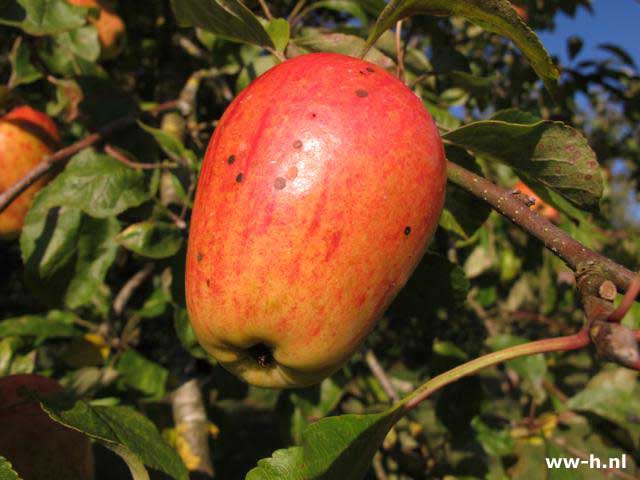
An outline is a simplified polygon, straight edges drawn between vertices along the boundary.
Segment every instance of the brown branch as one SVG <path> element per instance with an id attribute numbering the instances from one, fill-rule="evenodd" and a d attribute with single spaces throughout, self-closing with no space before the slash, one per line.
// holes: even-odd
<path id="1" fill-rule="evenodd" d="M 91 134 L 69 146 L 59 150 L 44 159 L 24 176 L 6 190 L 0 194 L 0 213 L 4 211 L 18 196 L 34 183 L 54 169 L 55 167 L 81 151 L 103 140 L 113 134 L 136 123 L 137 116 L 131 115 L 120 118 L 106 125 L 96 132 Z M 155 115 L 164 111 L 179 108 L 180 102 L 176 100 L 163 103 L 149 110 L 148 113 Z"/>
<path id="2" fill-rule="evenodd" d="M 190 472 L 198 473 L 198 478 L 213 478 L 214 472 L 209 445 L 209 426 L 202 394 L 197 381 L 193 379 L 181 385 L 171 396 L 171 402 L 176 434 L 176 444 L 177 450 Z"/>
<path id="3" fill-rule="evenodd" d="M 261 8 L 262 8 L 263 12 L 268 20 L 273 20 L 273 16 L 265 0 L 258 0 L 259 3 Z"/>
<path id="4" fill-rule="evenodd" d="M 473 173 L 450 161 L 447 164 L 449 180 L 470 193 L 489 204 L 500 213 L 543 243 L 550 250 L 565 261 L 579 275 L 587 270 L 597 271 L 604 277 L 612 281 L 620 291 L 628 291 L 636 274 L 606 257 L 584 246 L 538 213 L 528 208 L 518 195 L 514 195 L 509 191 L 492 183 L 484 178 Z"/>

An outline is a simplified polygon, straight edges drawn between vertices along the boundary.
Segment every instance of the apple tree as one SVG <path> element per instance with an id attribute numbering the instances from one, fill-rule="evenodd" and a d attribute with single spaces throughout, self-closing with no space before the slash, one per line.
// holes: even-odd
<path id="1" fill-rule="evenodd" d="M 67 478 L 124 479 L 240 479 L 255 480 L 485 478 L 637 478 L 640 474 L 640 340 L 638 212 L 640 81 L 636 60 L 617 44 L 602 44 L 597 59 L 584 52 L 582 38 L 567 40 L 567 64 L 551 57 L 535 32 L 553 30 L 558 15 L 593 9 L 591 0 L 150 0 L 143 2 L 97 0 L 0 0 L 0 480 L 44 479 L 25 470 L 37 455 Z M 446 196 L 435 233 L 420 263 L 364 341 L 351 351 L 336 352 L 331 341 L 313 347 L 348 361 L 295 388 L 260 388 L 228 373 L 202 336 L 208 318 L 191 323 L 192 304 L 207 298 L 186 299 L 187 248 L 198 183 L 211 136 L 222 134 L 224 112 L 257 78 L 292 59 L 318 52 L 340 54 L 389 76 L 430 113 L 446 155 Z M 546 458 L 584 459 L 625 459 L 607 469 L 548 469 Z M 226 235 L 218 228 L 215 246 L 198 227 L 199 243 L 231 263 L 239 250 L 221 251 Z M 240 284 L 236 298 L 261 300 L 264 286 Z M 358 254 L 382 262 L 408 251 L 375 252 L 365 248 Z M 245 202 L 247 224 L 260 216 L 265 203 Z M 222 314 L 215 327 L 240 335 Z M 18 434 L 34 432 L 22 448 L 15 448 Z M 284 85 L 272 102 L 288 98 Z M 266 366 L 268 351 L 254 356 Z M 357 317 L 357 306 L 344 319 Z"/>

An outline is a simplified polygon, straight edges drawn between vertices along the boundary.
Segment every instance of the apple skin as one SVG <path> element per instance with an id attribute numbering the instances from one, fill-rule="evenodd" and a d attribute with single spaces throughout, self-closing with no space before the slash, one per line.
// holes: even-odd
<path id="1" fill-rule="evenodd" d="M 30 374 L 22 374 L 0 378 L 0 454 L 11 462 L 14 470 L 25 480 L 48 480 L 53 479 L 76 480 L 90 480 L 94 478 L 94 461 L 90 439 L 80 433 L 55 422 L 43 411 L 38 402 L 22 395 L 22 387 L 44 396 L 63 390 L 56 381 L 46 377 Z"/>
<path id="2" fill-rule="evenodd" d="M 103 0 L 67 0 L 72 4 L 76 6 L 94 8 L 100 9 L 99 17 L 91 20 L 97 31 L 101 47 L 101 60 L 113 60 L 123 51 L 126 34 L 126 28 L 122 19 L 114 13 L 114 9 L 110 2 Z"/>
<path id="3" fill-rule="evenodd" d="M 416 268 L 436 228 L 443 207 L 446 179 L 446 167 L 442 142 L 432 119 L 418 97 L 384 69 L 362 60 L 338 54 L 318 53 L 300 56 L 280 64 L 253 81 L 228 107 L 214 132 L 203 162 L 191 221 L 186 270 L 186 297 L 191 323 L 202 346 L 226 368 L 252 385 L 275 388 L 299 387 L 317 383 L 341 367 L 362 341 Z"/>
<path id="4" fill-rule="evenodd" d="M 0 192 L 3 192 L 26 174 L 57 148 L 60 138 L 54 122 L 45 114 L 25 105 L 14 109 L 0 119 L 0 186 Z M 11 239 L 19 235 L 23 225 L 25 217 L 35 195 L 47 182 L 49 178 L 44 178 L 37 181 L 15 199 L 4 212 L 0 213 L 0 239 Z"/>
<path id="5" fill-rule="evenodd" d="M 531 208 L 536 211 L 549 220 L 556 223 L 559 220 L 560 216 L 559 212 L 552 206 L 545 202 L 529 187 L 524 182 L 520 181 L 512 188 L 518 191 L 523 195 L 527 196 L 535 201 Z"/>

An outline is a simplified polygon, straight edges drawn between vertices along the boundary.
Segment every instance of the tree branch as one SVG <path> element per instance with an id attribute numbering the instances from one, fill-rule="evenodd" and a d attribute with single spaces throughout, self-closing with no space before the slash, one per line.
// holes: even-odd
<path id="1" fill-rule="evenodd" d="M 450 161 L 447 164 L 449 181 L 488 203 L 496 210 L 539 240 L 550 250 L 565 261 L 579 275 L 586 270 L 597 271 L 604 277 L 612 281 L 620 291 L 627 292 L 637 275 L 631 271 L 606 257 L 584 246 L 548 220 L 529 208 L 518 196 L 503 188 L 496 185 L 482 177 L 475 174 Z"/>
<path id="2" fill-rule="evenodd" d="M 10 187 L 0 194 L 0 213 L 2 213 L 17 197 L 34 183 L 52 170 L 56 166 L 62 162 L 67 160 L 74 155 L 117 132 L 132 125 L 136 122 L 137 116 L 131 115 L 116 120 L 106 125 L 95 133 L 93 133 L 69 146 L 59 150 L 46 158 Z M 164 111 L 179 108 L 180 103 L 177 99 L 160 104 L 149 110 L 148 113 L 155 115 Z"/>

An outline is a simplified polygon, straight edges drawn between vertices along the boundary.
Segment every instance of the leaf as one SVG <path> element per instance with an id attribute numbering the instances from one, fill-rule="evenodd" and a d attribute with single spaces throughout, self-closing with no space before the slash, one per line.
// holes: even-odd
<path id="1" fill-rule="evenodd" d="M 321 33 L 321 31 L 313 29 L 306 29 L 304 36 L 296 38 L 292 43 L 301 48 L 306 52 L 329 52 L 338 53 L 351 56 L 357 56 L 365 44 L 364 40 L 356 36 L 340 33 Z M 375 48 L 371 48 L 363 58 L 365 60 L 375 64 L 385 69 L 389 69 L 394 68 L 395 64 L 391 59 Z"/>
<path id="2" fill-rule="evenodd" d="M 102 315 L 107 315 L 109 308 L 109 289 L 104 282 L 107 272 L 115 260 L 118 247 L 115 237 L 120 229 L 120 224 L 114 216 L 103 219 L 96 219 L 89 217 L 84 217 L 77 245 L 77 256 L 74 274 L 65 295 L 65 302 L 68 307 L 74 309 L 87 305 L 94 305 Z"/>
<path id="3" fill-rule="evenodd" d="M 143 464 L 167 474 L 177 480 L 188 480 L 188 472 L 177 453 L 166 443 L 153 423 L 141 414 L 129 407 L 123 406 L 110 406 L 92 405 L 82 400 L 72 403 L 59 399 L 48 399 L 42 402 L 43 407 L 52 419 L 66 426 L 77 430 L 108 445 L 115 446 L 117 451 L 136 456 Z"/>
<path id="4" fill-rule="evenodd" d="M 98 58 L 100 54 L 100 44 L 97 31 L 94 26 L 89 25 L 70 31 L 62 33 L 56 36 L 56 40 L 60 46 L 72 54 L 84 60 L 91 62 L 95 62 Z"/>
<path id="5" fill-rule="evenodd" d="M 130 168 L 107 155 L 98 154 L 90 148 L 79 153 L 72 158 L 63 172 L 44 189 L 40 193 L 38 197 L 40 209 L 62 206 L 72 206 L 80 209 L 92 217 L 103 218 L 115 216 L 130 208 L 138 206 L 149 199 L 151 195 L 148 178 L 144 173 Z"/>
<path id="6" fill-rule="evenodd" d="M 23 37 L 18 37 L 15 42 L 9 55 L 9 59 L 12 67 L 12 72 L 8 84 L 9 88 L 13 88 L 20 85 L 32 83 L 42 78 L 42 74 L 31 62 L 31 49 L 28 44 L 23 42 Z"/>
<path id="7" fill-rule="evenodd" d="M 588 144 L 586 139 L 576 130 L 560 122 L 540 120 L 534 123 L 528 115 L 509 110 L 495 114 L 490 120 L 474 122 L 447 133 L 442 137 L 448 141 L 471 151 L 486 158 L 512 166 L 527 183 L 527 179 L 532 178 L 557 192 L 580 208 L 596 211 L 603 191 L 603 180 L 595 154 Z"/>
<path id="8" fill-rule="evenodd" d="M 487 30 L 509 38 L 517 45 L 530 62 L 532 67 L 553 95 L 556 91 L 559 72 L 542 44 L 534 32 L 519 17 L 508 0 L 391 0 L 379 16 L 375 25 L 366 42 L 366 49 L 372 46 L 381 35 L 399 20 L 416 14 L 445 15 L 459 15 Z"/>
<path id="9" fill-rule="evenodd" d="M 131 225 L 117 235 L 116 241 L 126 248 L 140 255 L 151 258 L 157 259 L 170 257 L 174 255 L 180 250 L 183 240 L 182 232 L 174 224 L 165 222 L 155 221 L 146 221 L 137 223 Z"/>
<path id="10" fill-rule="evenodd" d="M 483 421 L 481 417 L 477 416 L 472 419 L 471 425 L 476 435 L 477 440 L 482 446 L 485 452 L 492 456 L 505 456 L 513 453 L 514 445 L 514 441 L 508 429 L 495 429 Z"/>
<path id="11" fill-rule="evenodd" d="M 85 18 L 84 13 L 86 9 L 74 6 L 65 0 L 9 0 L 0 6 L 0 24 L 8 25 L 22 28 L 26 33 L 39 36 L 58 33 L 78 28 L 85 24 Z"/>
<path id="12" fill-rule="evenodd" d="M 13 469 L 11 463 L 7 459 L 0 455 L 0 480 L 22 480 L 18 475 Z"/>
<path id="13" fill-rule="evenodd" d="M 168 373 L 167 369 L 148 359 L 134 350 L 130 349 L 124 352 L 117 363 L 117 369 L 120 374 L 120 379 L 127 385 L 143 393 L 147 396 L 156 399 L 162 397 L 166 391 L 166 384 L 168 377 Z"/>
<path id="14" fill-rule="evenodd" d="M 266 29 L 275 47 L 278 52 L 284 52 L 290 39 L 290 30 L 289 23 L 286 19 L 280 18 L 275 18 L 269 22 Z"/>
<path id="15" fill-rule="evenodd" d="M 3 338 L 5 339 L 0 340 L 0 377 L 5 376 L 10 374 L 11 368 L 11 363 L 15 353 L 18 349 L 22 347 L 23 341 L 20 339 L 15 337 Z"/>
<path id="16" fill-rule="evenodd" d="M 320 479 L 324 480 L 341 479 L 357 480 L 363 478 L 370 466 L 374 454 L 381 444 L 390 429 L 398 419 L 398 406 L 381 413 L 364 415 L 345 415 L 326 418 L 312 424 L 302 433 L 302 446 L 275 451 L 271 458 L 260 460 L 257 467 L 248 473 L 244 480 L 274 480 L 284 478 L 295 480 L 303 480 Z"/>
<path id="17" fill-rule="evenodd" d="M 275 48 L 269 35 L 255 15 L 238 0 L 170 0 L 178 23 L 182 26 L 196 26 L 230 40 L 240 42 L 253 44 L 267 48 Z"/>
<path id="18" fill-rule="evenodd" d="M 640 388 L 637 381 L 638 373 L 624 368 L 614 368 L 599 373 L 590 380 L 585 388 L 570 399 L 567 405 L 569 409 L 593 413 L 614 423 L 632 434 L 636 449 L 640 447 L 640 425 L 637 421 L 638 412 L 640 412 Z"/>
<path id="19" fill-rule="evenodd" d="M 161 129 L 154 128 L 139 121 L 138 124 L 143 130 L 152 135 L 162 149 L 170 158 L 178 160 L 182 159 L 189 160 L 192 165 L 196 162 L 196 155 L 190 150 L 186 149 L 181 141 L 173 135 Z"/>
<path id="20" fill-rule="evenodd" d="M 297 391 L 291 393 L 289 398 L 294 407 L 294 411 L 292 419 L 292 435 L 296 443 L 301 443 L 302 439 L 302 432 L 311 422 L 324 417 L 330 413 L 338 404 L 343 395 L 342 387 L 330 378 L 326 379 L 318 386 Z"/>
<path id="21" fill-rule="evenodd" d="M 609 52 L 616 56 L 621 62 L 631 67 L 637 68 L 632 56 L 628 52 L 618 45 L 613 44 L 609 43 L 598 44 L 598 48 Z"/>
<path id="22" fill-rule="evenodd" d="M 56 310 L 52 310 L 45 315 L 27 315 L 5 319 L 0 322 L 0 337 L 21 336 L 32 336 L 36 338 L 36 343 L 40 343 L 49 338 L 68 338 L 80 335 L 80 331 L 75 328 L 74 323 L 77 318 L 74 313 Z"/>
<path id="23" fill-rule="evenodd" d="M 186 308 L 176 307 L 174 313 L 174 328 L 181 344 L 190 354 L 197 358 L 207 359 L 214 365 L 216 362 L 213 358 L 208 356 L 204 349 L 200 345 L 189 320 Z"/>

